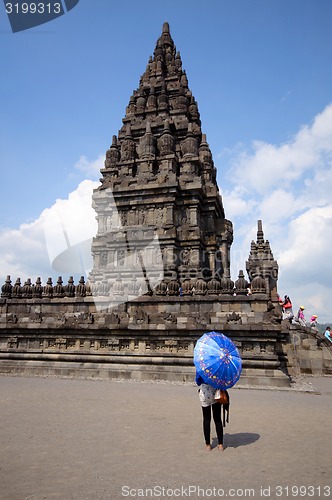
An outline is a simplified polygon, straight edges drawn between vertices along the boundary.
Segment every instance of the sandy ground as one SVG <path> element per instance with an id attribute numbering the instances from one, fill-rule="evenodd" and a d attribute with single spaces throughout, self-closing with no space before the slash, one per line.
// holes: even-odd
<path id="1" fill-rule="evenodd" d="M 331 450 L 332 378 L 315 378 L 311 381 L 321 394 L 273 390 L 251 390 L 231 389 L 230 421 L 225 430 L 225 452 L 220 452 L 216 447 L 210 452 L 206 452 L 203 438 L 201 409 L 198 402 L 197 389 L 194 385 L 78 380 L 51 378 L 32 378 L 2 376 L 0 380 L 0 500 L 44 499 L 79 500 L 138 498 L 315 498 L 332 498 L 332 455 Z M 216 444 L 214 427 L 212 444 Z"/>

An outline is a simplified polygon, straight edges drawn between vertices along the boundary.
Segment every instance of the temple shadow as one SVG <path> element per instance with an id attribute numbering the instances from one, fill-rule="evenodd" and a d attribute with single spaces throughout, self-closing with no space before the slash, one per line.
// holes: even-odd
<path id="1" fill-rule="evenodd" d="M 256 433 L 249 433 L 244 432 L 240 433 L 230 434 L 225 434 L 224 438 L 224 442 L 225 448 L 235 448 L 252 444 L 260 438 L 260 435 Z"/>

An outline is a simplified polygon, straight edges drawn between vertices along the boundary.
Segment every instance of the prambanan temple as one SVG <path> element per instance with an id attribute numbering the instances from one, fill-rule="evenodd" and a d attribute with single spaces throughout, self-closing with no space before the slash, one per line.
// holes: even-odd
<path id="1" fill-rule="evenodd" d="M 243 372 L 240 383 L 273 386 L 286 386 L 290 384 L 289 374 L 294 368 L 288 321 L 282 321 L 277 291 L 278 265 L 263 232 L 262 222 L 258 220 L 257 239 L 252 242 L 245 268 L 247 275 L 241 270 L 233 282 L 230 271 L 230 251 L 233 239 L 233 225 L 226 217 L 216 178 L 216 170 L 207 138 L 202 129 L 198 104 L 190 88 L 180 55 L 172 39 L 168 23 L 164 23 L 162 31 L 137 88 L 130 97 L 121 128 L 107 151 L 100 185 L 94 192 L 92 201 L 98 223 L 98 231 L 92 243 L 93 267 L 88 277 L 81 278 L 76 285 L 71 277 L 66 285 L 60 277 L 43 284 L 40 279 L 12 282 L 10 275 L 3 286 L 0 302 L 0 373 L 53 374 L 68 376 L 145 379 L 163 379 L 175 381 L 194 381 L 193 348 L 198 337 L 210 330 L 220 331 L 231 338 L 239 348 L 243 361 Z"/>

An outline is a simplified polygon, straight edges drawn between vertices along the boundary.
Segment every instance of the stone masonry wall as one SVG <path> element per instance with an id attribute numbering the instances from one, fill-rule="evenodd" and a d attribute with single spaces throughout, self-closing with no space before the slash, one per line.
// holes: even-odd
<path id="1" fill-rule="evenodd" d="M 91 375 L 107 371 L 107 376 L 122 377 L 140 373 L 139 378 L 160 378 L 178 380 L 194 380 L 193 353 L 196 340 L 205 332 L 212 330 L 221 331 L 231 338 L 239 348 L 243 361 L 243 382 L 258 381 L 257 377 L 266 384 L 274 383 L 288 385 L 288 379 L 280 370 L 283 353 L 282 344 L 286 340 L 279 323 L 270 323 L 274 313 L 268 310 L 266 296 L 257 297 L 235 296 L 213 298 L 209 296 L 195 297 L 164 297 L 162 301 L 156 296 L 145 296 L 109 309 L 105 298 L 104 309 L 101 301 L 96 304 L 92 297 L 78 298 L 0 299 L 0 372 L 12 372 L 39 366 L 39 373 L 51 373 L 50 369 L 61 365 L 63 374 L 89 368 Z"/>

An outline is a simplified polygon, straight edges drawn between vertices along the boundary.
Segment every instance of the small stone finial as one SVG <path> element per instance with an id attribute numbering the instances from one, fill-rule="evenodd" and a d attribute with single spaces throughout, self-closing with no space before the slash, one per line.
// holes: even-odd
<path id="1" fill-rule="evenodd" d="M 258 220 L 257 240 L 257 243 L 264 243 L 264 235 L 262 227 L 262 220 Z"/>
<path id="2" fill-rule="evenodd" d="M 182 62 L 180 53 L 179 50 L 176 54 L 175 59 L 175 65 L 178 70 L 178 71 L 182 69 Z"/>
<path id="3" fill-rule="evenodd" d="M 25 282 L 23 287 L 22 288 L 22 296 L 26 298 L 31 298 L 32 296 L 32 291 L 31 280 L 29 277 Z"/>
<path id="4" fill-rule="evenodd" d="M 184 141 L 182 141 L 181 145 L 181 149 L 183 157 L 192 156 L 197 156 L 198 152 L 198 144 L 196 139 L 194 136 L 193 132 L 192 123 L 188 123 L 188 130 L 187 135 Z"/>
<path id="5" fill-rule="evenodd" d="M 63 283 L 62 276 L 59 276 L 56 284 L 53 289 L 53 293 L 55 297 L 64 297 L 65 291 L 63 285 Z"/>
<path id="6" fill-rule="evenodd" d="M 127 123 L 126 128 L 126 134 L 121 146 L 121 160 L 128 161 L 128 160 L 133 161 L 135 157 L 135 143 L 132 137 L 131 131 L 131 127 L 130 123 Z"/>
<path id="7" fill-rule="evenodd" d="M 79 283 L 76 288 L 76 296 L 79 297 L 85 297 L 87 292 L 87 290 L 85 282 L 84 276 L 81 276 L 79 282 Z"/>
<path id="8" fill-rule="evenodd" d="M 21 297 L 22 293 L 22 289 L 21 282 L 20 278 L 17 278 L 15 283 L 12 289 L 12 296 L 17 298 Z"/>
<path id="9" fill-rule="evenodd" d="M 127 123 L 126 128 L 125 138 L 132 138 L 131 129 L 131 124 L 129 123 Z"/>
<path id="10" fill-rule="evenodd" d="M 32 296 L 38 298 L 39 298 L 42 296 L 43 290 L 41 279 L 40 277 L 37 277 L 36 282 L 33 286 L 32 284 Z"/>
<path id="11" fill-rule="evenodd" d="M 171 37 L 169 24 L 168 22 L 164 22 L 162 30 L 162 34 L 160 38 L 161 40 L 162 45 L 165 47 L 173 47 L 174 49 L 174 43 Z"/>
<path id="12" fill-rule="evenodd" d="M 2 289 L 1 297 L 10 297 L 11 295 L 12 289 L 13 287 L 11 283 L 12 283 L 10 276 L 11 275 L 7 275 L 7 277 L 3 286 L 2 287 L 1 291 Z"/>
<path id="13" fill-rule="evenodd" d="M 185 88 L 189 87 L 188 86 L 188 80 L 186 74 L 186 73 L 187 72 L 183 71 L 180 81 L 182 86 Z"/>
<path id="14" fill-rule="evenodd" d="M 105 167 L 107 168 L 110 167 L 115 166 L 120 159 L 120 153 L 117 142 L 117 136 L 113 134 L 112 140 L 112 144 L 109 149 L 106 153 Z"/>
<path id="15" fill-rule="evenodd" d="M 49 297 L 49 298 L 53 297 L 53 284 L 52 279 L 53 278 L 49 277 L 45 286 L 43 289 L 43 294 L 45 297 Z"/>
<path id="16" fill-rule="evenodd" d="M 161 88 L 161 92 L 158 97 L 157 99 L 158 109 L 160 111 L 167 111 L 169 107 L 169 101 L 168 97 L 166 93 L 166 86 L 165 82 L 163 82 Z"/>
<path id="17" fill-rule="evenodd" d="M 170 34 L 170 29 L 169 24 L 168 22 L 164 22 L 163 24 L 162 31 L 163 34 L 166 33 Z"/>
<path id="18" fill-rule="evenodd" d="M 74 281 L 73 276 L 70 276 L 68 280 L 68 284 L 64 287 L 65 289 L 65 295 L 68 297 L 73 297 L 75 296 L 75 292 L 76 286 L 74 285 Z"/>
<path id="19" fill-rule="evenodd" d="M 159 145 L 160 155 L 163 156 L 171 154 L 173 154 L 174 150 L 174 145 L 175 141 L 170 129 L 169 121 L 166 119 L 164 122 L 164 129 L 159 140 Z"/>
<path id="20" fill-rule="evenodd" d="M 156 96 L 155 95 L 155 89 L 152 85 L 150 88 L 150 93 L 146 103 L 147 110 L 150 111 L 156 110 L 157 100 Z"/>
<path id="21" fill-rule="evenodd" d="M 243 270 L 241 270 L 240 269 L 238 278 L 235 282 L 235 293 L 238 295 L 247 295 L 248 291 L 249 282 L 245 279 Z"/>
<path id="22" fill-rule="evenodd" d="M 151 123 L 147 120 L 146 127 L 146 132 L 144 136 L 140 139 L 139 146 L 139 157 L 142 158 L 154 158 L 155 154 L 155 146 L 156 140 L 151 131 Z"/>

